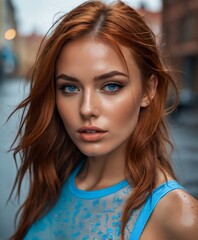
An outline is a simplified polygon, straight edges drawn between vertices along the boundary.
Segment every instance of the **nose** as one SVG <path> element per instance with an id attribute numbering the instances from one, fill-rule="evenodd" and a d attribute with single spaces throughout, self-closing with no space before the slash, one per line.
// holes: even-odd
<path id="1" fill-rule="evenodd" d="M 83 93 L 82 100 L 80 108 L 80 115 L 85 119 L 95 118 L 99 116 L 98 100 L 97 93 L 94 93 L 90 90 Z"/>

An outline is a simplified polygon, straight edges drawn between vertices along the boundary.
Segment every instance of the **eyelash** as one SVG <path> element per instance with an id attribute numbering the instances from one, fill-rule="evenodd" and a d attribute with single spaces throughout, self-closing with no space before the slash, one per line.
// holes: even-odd
<path id="1" fill-rule="evenodd" d="M 120 89 L 124 87 L 125 85 L 120 83 L 114 82 L 109 82 L 107 83 L 102 86 L 102 90 L 108 94 L 113 94 L 117 93 Z M 74 84 L 64 84 L 58 89 L 61 90 L 64 94 L 69 95 L 71 95 L 76 93 L 76 92 L 80 91 L 76 85 Z M 104 88 L 109 86 L 112 85 L 117 88 L 115 89 L 117 90 L 105 90 Z M 68 87 L 72 87 L 76 88 L 77 91 L 71 91 L 67 92 L 66 89 Z"/>
<path id="2" fill-rule="evenodd" d="M 124 87 L 124 85 L 120 83 L 114 82 L 110 82 L 105 84 L 104 84 L 102 88 L 103 89 L 106 87 L 111 86 L 109 85 L 114 85 L 112 86 L 116 87 L 116 90 L 110 91 L 112 90 L 103 90 L 106 92 L 109 94 L 113 94 L 117 93 L 120 89 Z"/>
<path id="3" fill-rule="evenodd" d="M 58 89 L 60 90 L 65 94 L 70 94 L 75 93 L 75 91 L 71 92 L 67 92 L 64 90 L 68 87 L 75 87 L 77 89 L 79 88 L 73 84 L 64 84 Z"/>

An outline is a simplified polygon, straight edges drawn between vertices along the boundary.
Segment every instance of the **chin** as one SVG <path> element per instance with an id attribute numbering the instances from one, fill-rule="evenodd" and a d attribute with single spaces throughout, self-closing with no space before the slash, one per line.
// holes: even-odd
<path id="1" fill-rule="evenodd" d="M 93 151 L 81 151 L 84 155 L 91 158 L 92 157 L 101 157 L 105 155 L 107 154 L 102 154 L 100 151 L 100 153 Z"/>
<path id="2" fill-rule="evenodd" d="M 95 147 L 91 146 L 87 148 L 79 148 L 80 152 L 88 157 L 101 157 L 107 155 L 108 155 L 109 151 L 107 150 L 105 151 L 104 147 Z"/>
<path id="3" fill-rule="evenodd" d="M 109 156 L 113 154 L 113 155 L 117 153 L 117 149 L 115 148 L 116 149 L 112 148 L 114 149 L 110 148 L 107 148 L 107 146 L 94 146 L 92 145 L 86 148 L 83 147 L 79 148 L 80 152 L 86 156 L 92 158 L 90 157 L 94 158 L 98 158 L 105 157 Z"/>

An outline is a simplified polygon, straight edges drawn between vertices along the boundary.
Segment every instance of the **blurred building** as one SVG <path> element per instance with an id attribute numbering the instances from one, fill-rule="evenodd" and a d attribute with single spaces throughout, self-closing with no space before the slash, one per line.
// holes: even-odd
<path id="1" fill-rule="evenodd" d="M 156 40 L 159 46 L 161 44 L 162 28 L 162 11 L 149 11 L 145 6 L 143 2 L 138 10 L 137 8 L 138 13 L 143 17 L 143 18 L 147 24 L 152 30 L 154 33 L 156 37 Z"/>
<path id="2" fill-rule="evenodd" d="M 18 74 L 23 77 L 26 78 L 36 59 L 37 53 L 40 45 L 43 38 L 44 37 L 35 33 L 30 34 L 32 35 L 22 36 L 20 35 L 18 38 L 18 46 L 19 60 L 20 66 L 19 64 L 19 69 Z"/>
<path id="3" fill-rule="evenodd" d="M 197 29 L 198 23 L 198 0 L 163 0 L 163 26 L 164 40 L 166 44 L 166 51 L 168 54 L 171 61 L 171 65 L 175 68 L 181 71 L 181 77 L 183 81 L 183 85 L 184 89 L 181 93 L 181 101 L 192 102 L 192 99 L 195 99 L 198 94 L 198 33 Z"/>
<path id="4" fill-rule="evenodd" d="M 0 0 L 0 76 L 4 74 L 11 74 L 15 72 L 16 71 L 17 63 L 17 39 L 16 35 L 17 31 L 17 26 L 15 18 L 15 12 L 14 7 L 11 0 Z"/>

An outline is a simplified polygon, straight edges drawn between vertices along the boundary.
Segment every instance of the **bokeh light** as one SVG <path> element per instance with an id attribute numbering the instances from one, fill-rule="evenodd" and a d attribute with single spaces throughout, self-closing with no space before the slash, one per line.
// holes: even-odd
<path id="1" fill-rule="evenodd" d="M 15 38 L 16 36 L 16 30 L 14 29 L 9 29 L 5 32 L 4 36 L 6 40 L 11 40 Z"/>

